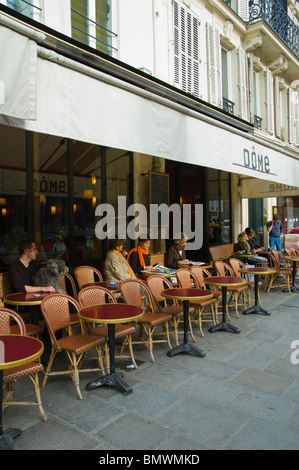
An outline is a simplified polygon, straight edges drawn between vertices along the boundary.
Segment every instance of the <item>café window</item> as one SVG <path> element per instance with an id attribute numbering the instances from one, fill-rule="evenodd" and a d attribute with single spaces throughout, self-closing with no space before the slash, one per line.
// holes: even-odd
<path id="1" fill-rule="evenodd" d="M 215 244 L 230 243 L 231 242 L 230 203 L 230 177 L 229 173 L 220 170 L 212 169 L 207 169 L 207 186 L 209 209 L 209 244 L 211 245 Z"/>
<path id="2" fill-rule="evenodd" d="M 21 240 L 27 238 L 28 230 L 27 207 L 26 174 L 26 140 L 25 131 L 4 126 L 0 126 L 0 140 L 1 144 L 0 161 L 0 268 L 8 265 L 18 258 L 18 246 Z"/>

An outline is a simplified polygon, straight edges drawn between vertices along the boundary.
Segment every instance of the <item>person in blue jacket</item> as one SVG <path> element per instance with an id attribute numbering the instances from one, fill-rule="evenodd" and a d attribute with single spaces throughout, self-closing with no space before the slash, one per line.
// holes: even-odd
<path id="1" fill-rule="evenodd" d="M 279 216 L 275 214 L 271 222 L 270 220 L 267 224 L 267 230 L 269 234 L 269 242 L 270 248 L 276 249 L 280 252 L 282 248 L 281 243 L 281 236 L 283 232 L 283 229 L 282 224 L 278 217 Z"/>

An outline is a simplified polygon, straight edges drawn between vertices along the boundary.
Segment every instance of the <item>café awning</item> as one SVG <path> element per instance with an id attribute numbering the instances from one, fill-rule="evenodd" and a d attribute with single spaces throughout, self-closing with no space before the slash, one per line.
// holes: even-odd
<path id="1" fill-rule="evenodd" d="M 90 67 L 45 48 L 37 46 L 36 71 L 27 69 L 27 74 L 36 73 L 36 109 L 35 120 L 21 119 L 0 115 L 0 123 L 23 128 L 31 131 L 64 137 L 104 146 L 156 156 L 171 160 L 199 165 L 299 187 L 299 165 L 298 154 L 290 148 L 280 147 L 272 140 L 266 145 L 259 137 L 235 128 L 180 104 Z M 14 56 L 14 49 L 12 49 L 0 67 L 9 67 L 8 58 Z M 26 97 L 19 94 L 19 107 L 23 108 Z M 6 46 L 13 47 L 13 42 L 9 41 Z"/>

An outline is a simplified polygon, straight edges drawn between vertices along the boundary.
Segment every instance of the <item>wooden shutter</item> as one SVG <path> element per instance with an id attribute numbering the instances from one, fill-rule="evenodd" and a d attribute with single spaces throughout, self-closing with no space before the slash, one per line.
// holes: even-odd
<path id="1" fill-rule="evenodd" d="M 239 48 L 238 51 L 238 85 L 239 91 L 238 108 L 238 112 L 240 117 L 245 120 L 249 120 L 249 95 L 248 80 L 249 82 L 248 73 L 248 66 L 247 53 L 243 49 Z"/>
<path id="2" fill-rule="evenodd" d="M 280 96 L 279 83 L 279 79 L 276 75 L 274 81 L 274 94 L 275 114 L 275 132 L 276 136 L 280 138 L 281 136 L 281 103 Z"/>
<path id="3" fill-rule="evenodd" d="M 173 8 L 174 40 L 174 83 L 183 90 L 198 97 L 199 95 L 199 49 L 198 26 L 198 19 L 186 6 L 181 4 L 177 1 L 173 1 Z"/>
<path id="4" fill-rule="evenodd" d="M 207 52 L 208 74 L 208 82 L 209 102 L 221 108 L 223 107 L 222 98 L 222 76 L 221 59 L 221 55 L 220 34 L 218 30 L 208 23 L 207 24 Z"/>
<path id="5" fill-rule="evenodd" d="M 245 22 L 249 21 L 249 1 L 247 0 L 238 0 L 238 14 Z"/>
<path id="6" fill-rule="evenodd" d="M 273 79 L 271 71 L 268 68 L 266 71 L 266 78 L 265 82 L 266 86 L 266 94 L 265 92 L 266 100 L 265 104 L 266 110 L 266 129 L 269 133 L 273 134 L 274 132 L 274 100 Z"/>
<path id="7" fill-rule="evenodd" d="M 299 112 L 298 107 L 299 109 L 299 95 L 296 91 L 295 93 L 290 87 L 289 92 L 289 142 L 296 145 L 299 145 Z"/>

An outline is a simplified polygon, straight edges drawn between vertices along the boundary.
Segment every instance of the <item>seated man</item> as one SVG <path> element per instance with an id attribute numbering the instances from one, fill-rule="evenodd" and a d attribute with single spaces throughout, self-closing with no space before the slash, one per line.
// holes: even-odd
<path id="1" fill-rule="evenodd" d="M 44 287 L 36 286 L 32 286 L 33 277 L 34 277 L 38 270 L 38 267 L 36 262 L 36 258 L 38 251 L 34 242 L 28 241 L 22 241 L 19 246 L 19 250 L 20 258 L 13 263 L 9 267 L 9 278 L 11 286 L 14 292 L 26 292 L 30 293 L 41 292 L 55 292 L 55 289 L 51 286 Z"/>

